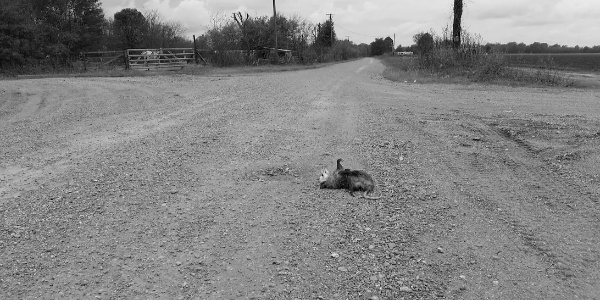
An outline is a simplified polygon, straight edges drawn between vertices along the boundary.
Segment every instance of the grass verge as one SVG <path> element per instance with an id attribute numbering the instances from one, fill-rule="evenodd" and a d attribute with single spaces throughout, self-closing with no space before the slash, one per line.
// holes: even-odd
<path id="1" fill-rule="evenodd" d="M 565 73 L 558 70 L 551 65 L 551 61 L 545 65 L 541 65 L 537 68 L 515 68 L 507 65 L 501 55 L 491 54 L 484 54 L 474 55 L 464 58 L 458 57 L 449 51 L 435 51 L 426 57 L 413 56 L 409 57 L 401 56 L 383 56 L 379 58 L 386 67 L 383 76 L 390 80 L 400 82 L 443 83 L 452 83 L 467 84 L 476 82 L 515 86 L 572 86 L 576 83 Z"/>
<path id="2" fill-rule="evenodd" d="M 303 70 L 325 67 L 330 65 L 348 61 L 341 61 L 339 62 L 333 62 L 309 64 L 292 64 L 248 66 L 222 67 L 217 67 L 191 64 L 187 65 L 182 68 L 173 69 L 151 70 L 126 70 L 122 67 L 107 67 L 85 71 L 72 68 L 57 70 L 53 72 L 44 72 L 34 73 L 30 75 L 12 74 L 0 74 L 0 79 L 20 79 L 43 78 L 48 78 L 101 77 L 139 77 L 150 76 L 173 75 L 190 75 L 219 76 L 238 75 L 269 72 L 281 72 Z"/>

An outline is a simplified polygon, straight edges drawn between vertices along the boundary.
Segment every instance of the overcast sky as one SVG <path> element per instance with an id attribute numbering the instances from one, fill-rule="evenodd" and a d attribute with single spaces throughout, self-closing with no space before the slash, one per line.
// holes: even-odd
<path id="1" fill-rule="evenodd" d="M 574 46 L 589 46 L 600 45 L 600 0 L 464 0 L 463 27 L 470 32 L 479 34 L 485 42 L 496 42 L 505 43 L 513 41 L 529 44 L 536 42 Z M 412 38 L 414 34 L 432 29 L 439 34 L 445 25 L 452 25 L 451 13 L 454 0 L 374 0 L 370 1 L 350 0 L 276 0 L 277 12 L 286 15 L 297 15 L 315 24 L 324 21 L 329 17 L 325 14 L 332 14 L 338 39 L 349 39 L 355 43 L 369 43 L 378 37 L 396 36 L 396 45 L 408 46 L 413 43 Z M 106 16 L 113 16 L 115 12 L 127 7 L 141 10 L 158 10 L 165 19 L 179 21 L 186 27 L 191 38 L 191 34 L 200 35 L 205 33 L 211 22 L 211 17 L 218 14 L 231 16 L 232 12 L 247 12 L 252 16 L 273 15 L 272 0 L 101 0 Z"/>

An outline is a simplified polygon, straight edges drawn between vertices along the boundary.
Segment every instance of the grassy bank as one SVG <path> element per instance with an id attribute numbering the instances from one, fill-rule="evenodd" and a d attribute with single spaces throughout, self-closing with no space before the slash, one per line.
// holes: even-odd
<path id="1" fill-rule="evenodd" d="M 0 79 L 18 79 L 41 78 L 63 77 L 67 78 L 74 77 L 136 77 L 164 75 L 195 75 L 218 76 L 225 76 L 239 74 L 247 74 L 269 72 L 279 72 L 303 70 L 325 67 L 333 64 L 345 62 L 345 61 L 321 63 L 309 64 L 295 64 L 295 63 L 275 65 L 270 64 L 255 66 L 218 67 L 190 64 L 182 68 L 172 69 L 164 69 L 145 71 L 147 70 L 127 70 L 122 67 L 109 67 L 93 69 L 85 71 L 79 69 L 69 68 L 60 69 L 53 72 L 40 72 L 29 75 L 11 74 L 0 74 Z"/>
<path id="2" fill-rule="evenodd" d="M 477 82 L 508 85 L 532 85 L 555 86 L 571 86 L 575 83 L 563 72 L 552 65 L 548 64 L 534 68 L 519 68 L 511 66 L 502 55 L 494 54 L 483 54 L 458 57 L 452 50 L 436 49 L 427 56 L 381 56 L 381 60 L 386 67 L 384 77 L 393 81 L 410 82 L 470 83 Z"/>

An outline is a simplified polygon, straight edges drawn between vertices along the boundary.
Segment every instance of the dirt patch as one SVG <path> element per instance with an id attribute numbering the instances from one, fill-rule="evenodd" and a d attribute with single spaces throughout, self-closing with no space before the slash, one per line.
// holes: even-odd
<path id="1" fill-rule="evenodd" d="M 600 150 L 600 95 L 592 89 L 520 88 L 477 85 L 426 85 L 390 82 L 380 77 L 384 68 L 377 60 L 365 59 L 318 69 L 225 76 L 168 75 L 118 78 L 50 78 L 0 81 L 0 212 L 3 226 L 0 235 L 0 297 L 4 299 L 43 298 L 296 299 L 596 299 L 600 291 L 599 181 Z M 323 167 L 333 168 L 336 158 L 344 158 L 346 168 L 367 170 L 376 179 L 378 200 L 356 199 L 343 190 L 319 190 L 317 179 Z"/>

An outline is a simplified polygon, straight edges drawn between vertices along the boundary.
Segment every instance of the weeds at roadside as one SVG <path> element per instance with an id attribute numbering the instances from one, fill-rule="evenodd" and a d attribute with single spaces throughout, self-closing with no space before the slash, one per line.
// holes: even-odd
<path id="1" fill-rule="evenodd" d="M 535 69 L 531 68 L 517 68 L 508 66 L 499 54 L 481 54 L 479 58 L 468 61 L 454 60 L 445 55 L 444 59 L 436 59 L 436 66 L 423 67 L 419 57 L 403 57 L 385 56 L 380 58 L 386 68 L 382 76 L 390 80 L 400 82 L 409 82 L 434 83 L 471 83 L 478 82 L 505 85 L 534 85 L 557 86 L 573 86 L 574 82 L 566 75 L 552 66 L 551 61 Z"/>
<path id="2" fill-rule="evenodd" d="M 25 75 L 20 72 L 7 73 L 7 72 L 0 73 L 0 80 L 8 80 L 17 78 L 31 78 L 64 77 L 68 78 L 79 77 L 139 77 L 169 75 L 196 75 L 229 76 L 236 74 L 248 74 L 268 72 L 278 72 L 295 71 L 320 68 L 329 66 L 333 64 L 341 63 L 343 61 L 333 61 L 335 62 L 308 64 L 293 64 L 271 65 L 271 64 L 256 66 L 240 66 L 223 68 L 208 66 L 190 64 L 181 69 L 170 70 L 168 69 L 147 71 L 145 70 L 127 70 L 122 67 L 112 67 L 90 68 L 86 71 L 75 69 L 65 69 L 54 72 L 33 72 L 32 75 Z"/>
<path id="3" fill-rule="evenodd" d="M 507 85 L 533 85 L 556 86 L 571 86 L 575 83 L 559 69 L 550 57 L 539 62 L 538 68 L 519 68 L 511 67 L 502 54 L 492 52 L 482 47 L 481 37 L 465 31 L 461 32 L 463 39 L 459 48 L 454 48 L 451 39 L 450 30 L 446 27 L 440 37 L 434 31 L 414 36 L 420 53 L 414 56 L 384 56 L 380 59 L 386 67 L 383 76 L 391 81 L 410 82 L 418 81 L 422 82 L 463 83 L 480 82 Z M 429 43 L 425 37 L 429 38 Z"/>

